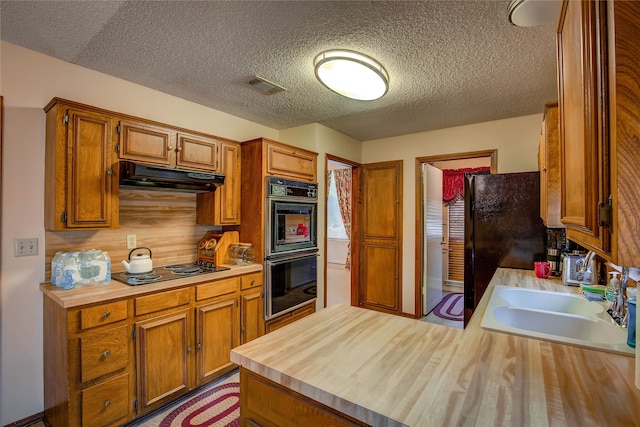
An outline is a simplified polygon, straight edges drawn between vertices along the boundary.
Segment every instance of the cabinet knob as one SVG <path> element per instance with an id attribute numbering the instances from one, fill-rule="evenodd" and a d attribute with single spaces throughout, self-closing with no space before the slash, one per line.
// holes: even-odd
<path id="1" fill-rule="evenodd" d="M 192 348 L 190 346 L 187 348 L 187 352 L 190 353 L 192 352 Z"/>
<path id="2" fill-rule="evenodd" d="M 110 317 L 110 313 L 111 312 L 108 311 L 104 312 L 103 316 L 105 319 L 109 317 Z"/>
<path id="3" fill-rule="evenodd" d="M 252 279 L 250 283 L 252 284 L 250 285 L 254 285 L 255 283 L 255 279 Z"/>
<path id="4" fill-rule="evenodd" d="M 198 343 L 197 346 L 197 350 L 200 350 L 202 347 L 201 343 Z"/>
<path id="5" fill-rule="evenodd" d="M 176 152 L 180 152 L 182 151 L 182 147 L 180 146 L 179 146 L 175 148 Z"/>
<path id="6" fill-rule="evenodd" d="M 170 151 L 174 149 L 174 147 L 173 146 L 169 146 L 167 147 L 168 151 Z"/>
<path id="7" fill-rule="evenodd" d="M 107 175 L 113 175 L 113 170 L 111 169 L 109 169 L 106 171 Z"/>
<path id="8" fill-rule="evenodd" d="M 104 407 L 109 407 L 111 404 L 112 403 L 108 400 L 104 402 Z"/>
<path id="9" fill-rule="evenodd" d="M 105 350 L 102 355 L 104 356 L 102 357 L 106 357 L 105 358 L 110 355 L 110 350 Z"/>

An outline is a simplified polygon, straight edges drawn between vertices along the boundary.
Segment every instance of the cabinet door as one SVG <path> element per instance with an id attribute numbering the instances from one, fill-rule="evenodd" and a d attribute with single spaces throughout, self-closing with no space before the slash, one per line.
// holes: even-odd
<path id="1" fill-rule="evenodd" d="M 399 314 L 401 310 L 401 231 L 402 209 L 402 161 L 396 161 L 363 165 L 362 198 L 363 202 L 361 251 L 362 257 L 361 272 L 360 307 Z"/>
<path id="2" fill-rule="evenodd" d="M 541 134 L 539 156 L 540 184 L 540 201 L 541 217 L 546 227 L 553 228 L 565 228 L 560 219 L 561 194 L 560 173 L 560 150 L 558 116 L 558 107 L 556 103 L 551 104 L 546 104 Z"/>
<path id="3" fill-rule="evenodd" d="M 137 346 L 137 373 L 139 410 L 144 411 L 167 401 L 193 387 L 189 374 L 191 362 L 192 315 L 188 309 L 171 315 L 156 318 L 136 323 Z"/>
<path id="4" fill-rule="evenodd" d="M 267 174 L 314 182 L 316 179 L 316 162 L 317 156 L 316 154 L 278 144 L 267 143 Z"/>
<path id="5" fill-rule="evenodd" d="M 241 331 L 240 344 L 243 344 L 264 335 L 264 315 L 263 313 L 264 307 L 262 286 L 242 293 L 240 310 L 241 314 Z"/>
<path id="6" fill-rule="evenodd" d="M 609 248 L 609 233 L 598 223 L 598 204 L 608 203 L 608 170 L 606 160 L 608 156 L 608 140 L 599 119 L 602 115 L 603 107 L 602 103 L 606 101 L 606 68 L 602 62 L 603 45 L 600 15 L 605 2 L 577 1 L 563 2 L 557 37 L 558 48 L 559 106 L 561 153 L 561 176 L 562 192 L 561 221 L 566 225 L 567 237 L 588 248 L 607 252 Z"/>
<path id="7" fill-rule="evenodd" d="M 229 225 L 240 224 L 240 167 L 240 148 L 237 144 L 223 143 L 221 146 L 221 152 L 220 156 L 222 165 L 222 170 L 225 175 L 225 184 L 215 191 L 216 207 L 216 225 Z"/>
<path id="8" fill-rule="evenodd" d="M 197 169 L 205 171 L 214 172 L 219 171 L 218 148 L 218 143 L 215 139 L 198 136 L 182 133 L 177 133 L 176 156 L 176 166 L 189 169 Z"/>
<path id="9" fill-rule="evenodd" d="M 112 137 L 113 131 L 113 118 L 103 114 L 79 110 L 68 110 L 69 123 L 67 145 L 67 180 L 66 185 L 67 215 L 66 228 L 75 229 L 117 228 L 118 220 L 117 210 L 118 202 L 118 192 L 117 173 L 114 169 Z M 56 193 L 56 197 L 64 197 L 64 195 Z M 112 213 L 115 207 L 117 214 Z"/>
<path id="10" fill-rule="evenodd" d="M 122 120 L 119 125 L 119 143 L 120 159 L 132 160 L 152 164 L 171 166 L 175 165 L 175 133 L 169 129 L 141 122 Z"/>
<path id="11" fill-rule="evenodd" d="M 239 328 L 238 303 L 237 298 L 235 297 L 197 307 L 197 374 L 200 384 L 215 377 L 222 371 L 235 366 L 230 360 L 230 350 L 235 347 L 239 341 Z"/>

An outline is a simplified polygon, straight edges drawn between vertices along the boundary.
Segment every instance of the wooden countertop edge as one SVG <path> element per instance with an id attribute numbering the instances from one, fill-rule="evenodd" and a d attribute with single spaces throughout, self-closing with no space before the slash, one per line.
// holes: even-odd
<path id="1" fill-rule="evenodd" d="M 88 304 L 109 302 L 114 300 L 133 297 L 155 292 L 176 289 L 202 283 L 206 283 L 236 276 L 262 271 L 262 264 L 254 264 L 246 266 L 236 266 L 228 265 L 229 270 L 208 274 L 204 276 L 190 277 L 137 286 L 130 286 L 114 280 L 107 284 L 80 286 L 67 290 L 57 287 L 49 282 L 40 283 L 40 289 L 44 294 L 63 308 L 71 308 Z"/>

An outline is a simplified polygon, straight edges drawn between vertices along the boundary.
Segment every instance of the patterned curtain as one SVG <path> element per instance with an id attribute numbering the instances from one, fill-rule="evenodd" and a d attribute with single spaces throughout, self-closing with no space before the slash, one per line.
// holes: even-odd
<path id="1" fill-rule="evenodd" d="M 464 173 L 490 173 L 490 167 L 479 167 L 477 168 L 473 168 L 453 169 L 443 170 L 443 204 L 449 206 L 460 200 L 464 200 Z"/>
<path id="2" fill-rule="evenodd" d="M 333 177 L 335 183 L 339 208 L 347 236 L 349 240 L 345 265 L 345 269 L 350 270 L 351 258 L 350 254 L 351 232 L 351 220 L 352 212 L 351 203 L 352 181 L 352 173 L 351 168 L 347 168 L 343 169 L 336 169 L 329 172 Z"/>

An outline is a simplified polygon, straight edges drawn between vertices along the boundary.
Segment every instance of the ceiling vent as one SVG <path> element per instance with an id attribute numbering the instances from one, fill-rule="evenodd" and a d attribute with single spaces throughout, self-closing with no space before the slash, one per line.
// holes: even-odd
<path id="1" fill-rule="evenodd" d="M 245 84 L 254 88 L 264 94 L 268 95 L 272 95 L 286 90 L 285 88 L 268 81 L 260 77 L 256 76 L 246 82 Z"/>

